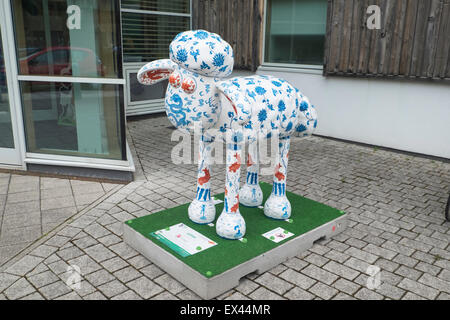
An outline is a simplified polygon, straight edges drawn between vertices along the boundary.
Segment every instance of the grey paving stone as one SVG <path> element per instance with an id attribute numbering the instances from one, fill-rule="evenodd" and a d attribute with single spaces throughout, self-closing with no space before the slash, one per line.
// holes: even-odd
<path id="1" fill-rule="evenodd" d="M 376 290 L 376 292 L 388 298 L 395 300 L 400 300 L 405 293 L 405 291 L 401 289 L 386 282 L 382 282 L 380 286 Z"/>
<path id="2" fill-rule="evenodd" d="M 21 278 L 13 284 L 7 289 L 4 292 L 4 293 L 8 299 L 12 300 L 16 300 L 26 296 L 36 291 L 28 281 L 24 278 Z"/>
<path id="3" fill-rule="evenodd" d="M 72 291 L 55 299 L 56 300 L 67 300 L 71 301 L 78 300 L 82 300 L 82 299 L 76 292 Z"/>
<path id="4" fill-rule="evenodd" d="M 361 286 L 355 283 L 342 278 L 341 278 L 337 280 L 332 286 L 338 290 L 345 293 L 349 295 L 353 295 L 355 292 L 361 288 Z"/>
<path id="5" fill-rule="evenodd" d="M 355 295 L 355 297 L 361 300 L 383 300 L 384 298 L 382 295 L 374 291 L 370 290 L 366 288 L 361 288 Z"/>
<path id="6" fill-rule="evenodd" d="M 119 281 L 118 280 L 114 280 L 114 281 L 109 282 L 99 286 L 98 288 L 106 297 L 110 298 L 120 294 L 129 289 Z"/>
<path id="7" fill-rule="evenodd" d="M 132 290 L 128 290 L 128 291 L 122 293 L 111 298 L 111 300 L 142 300 L 142 298 L 133 291 Z"/>
<path id="8" fill-rule="evenodd" d="M 58 282 L 53 283 L 39 289 L 39 292 L 47 299 L 55 299 L 68 293 L 72 291 L 66 284 L 66 283 L 62 281 L 58 281 Z"/>
<path id="9" fill-rule="evenodd" d="M 323 283 L 319 282 L 318 282 L 308 290 L 310 291 L 310 292 L 319 297 L 325 300 L 329 300 L 330 299 L 338 293 L 338 290 L 335 289 Z"/>
<path id="10" fill-rule="evenodd" d="M 344 252 L 347 254 L 358 259 L 370 264 L 373 264 L 378 258 L 376 255 L 366 252 L 354 247 L 350 247 Z"/>
<path id="11" fill-rule="evenodd" d="M 285 265 L 288 267 L 297 271 L 299 271 L 308 265 L 308 263 L 295 257 L 294 257 L 283 263 Z"/>
<path id="12" fill-rule="evenodd" d="M 139 254 L 138 253 L 138 252 L 133 249 L 125 243 L 123 242 L 116 244 L 109 247 L 109 248 L 122 258 L 126 260 Z"/>
<path id="13" fill-rule="evenodd" d="M 339 293 L 331 299 L 334 300 L 356 300 L 355 298 L 344 293 L 341 292 Z"/>
<path id="14" fill-rule="evenodd" d="M 63 260 L 68 261 L 72 259 L 76 258 L 83 255 L 85 253 L 75 246 L 71 246 L 71 247 L 57 251 L 56 254 L 63 259 Z"/>
<path id="15" fill-rule="evenodd" d="M 8 273 L 20 276 L 23 276 L 30 271 L 34 269 L 37 265 L 43 261 L 43 259 L 44 258 L 27 255 L 29 256 L 25 256 L 8 268 L 6 270 Z"/>
<path id="16" fill-rule="evenodd" d="M 293 287 L 293 285 L 269 273 L 265 273 L 259 277 L 255 279 L 255 283 L 256 282 L 262 285 L 279 294 L 279 295 L 283 295 L 285 293 Z"/>
<path id="17" fill-rule="evenodd" d="M 78 257 L 67 262 L 71 265 L 79 267 L 83 276 L 87 275 L 100 269 L 101 269 L 101 266 L 93 260 L 93 259 L 86 255 L 85 255 Z M 67 272 L 67 267 L 66 270 Z"/>
<path id="18" fill-rule="evenodd" d="M 402 265 L 394 272 L 396 274 L 410 279 L 415 281 L 419 279 L 419 278 L 422 274 L 422 272 L 416 270 Z"/>
<path id="19" fill-rule="evenodd" d="M 27 276 L 28 281 L 36 287 L 37 289 L 55 282 L 59 280 L 59 279 L 53 272 L 49 271 L 45 271 L 45 272 L 35 275 L 28 277 Z"/>
<path id="20" fill-rule="evenodd" d="M 409 279 L 405 278 L 400 282 L 399 287 L 407 291 L 409 291 L 413 293 L 428 299 L 432 299 L 436 298 L 439 293 L 439 291 L 435 289 L 417 282 Z"/>
<path id="21" fill-rule="evenodd" d="M 48 257 L 57 251 L 57 248 L 43 244 L 39 246 L 29 254 L 37 257 L 46 258 Z"/>
<path id="22" fill-rule="evenodd" d="M 225 300 L 238 301 L 249 300 L 249 298 L 238 292 L 233 293 L 230 297 L 225 298 Z"/>
<path id="23" fill-rule="evenodd" d="M 127 284 L 128 287 L 134 291 L 140 296 L 145 299 L 149 299 L 165 290 L 159 286 L 149 279 L 145 277 L 141 277 L 141 278 L 136 279 L 128 283 Z"/>
<path id="24" fill-rule="evenodd" d="M 69 196 L 61 197 L 57 198 L 53 198 L 41 199 L 40 204 L 40 209 L 42 210 L 61 209 L 59 208 L 73 207 L 75 206 L 75 202 L 73 196 L 71 195 Z"/>
<path id="25" fill-rule="evenodd" d="M 359 274 L 359 272 L 355 270 L 338 263 L 334 261 L 331 261 L 322 268 L 333 273 L 337 275 L 345 278 L 349 280 L 352 280 L 356 278 Z"/>
<path id="26" fill-rule="evenodd" d="M 22 298 L 19 299 L 21 300 L 45 300 L 43 296 L 42 298 L 42 295 L 37 292 L 35 292 Z"/>
<path id="27" fill-rule="evenodd" d="M 424 273 L 418 281 L 421 283 L 441 291 L 445 292 L 450 293 L 450 282 L 441 279 L 431 275 L 427 273 Z"/>
<path id="28" fill-rule="evenodd" d="M 312 294 L 300 288 L 296 287 L 294 287 L 288 292 L 283 296 L 290 300 L 310 300 L 314 299 L 315 296 Z"/>
<path id="29" fill-rule="evenodd" d="M 151 264 L 151 263 L 148 259 L 141 255 L 138 255 L 128 260 L 129 264 L 137 269 L 140 269 L 147 266 Z"/>
<path id="30" fill-rule="evenodd" d="M 244 295 L 248 295 L 259 287 L 260 286 L 251 280 L 246 278 L 242 278 L 239 283 L 239 284 L 235 289 Z"/>
<path id="31" fill-rule="evenodd" d="M 140 277 L 142 276 L 142 274 L 134 268 L 130 266 L 128 267 L 127 267 L 118 271 L 114 272 L 114 276 L 122 282 L 124 282 L 125 283 Z"/>
<path id="32" fill-rule="evenodd" d="M 307 289 L 311 287 L 312 285 L 316 283 L 316 280 L 314 280 L 302 274 L 291 269 L 287 269 L 286 271 L 279 275 L 279 277 L 289 282 L 294 284 L 302 289 Z"/>
<path id="33" fill-rule="evenodd" d="M 202 300 L 199 296 L 190 290 L 188 288 L 177 295 L 177 297 L 181 299 L 182 300 Z"/>
<path id="34" fill-rule="evenodd" d="M 153 280 L 154 282 L 158 284 L 162 287 L 167 290 L 171 293 L 176 295 L 185 289 L 187 288 L 169 275 L 165 274 L 161 276 Z"/>
<path id="35" fill-rule="evenodd" d="M 300 272 L 310 277 L 326 284 L 330 284 L 334 282 L 334 281 L 338 279 L 338 276 L 334 274 L 320 268 L 314 265 L 309 265 L 309 266 L 305 268 Z"/>
<path id="36" fill-rule="evenodd" d="M 107 300 L 107 299 L 103 294 L 98 291 L 95 292 L 90 294 L 82 298 L 85 300 Z"/>
<path id="37" fill-rule="evenodd" d="M 273 292 L 263 287 L 260 287 L 257 289 L 249 295 L 250 298 L 254 300 L 284 300 L 286 299 Z"/>
<path id="38" fill-rule="evenodd" d="M 111 274 L 103 269 L 97 271 L 85 276 L 85 277 L 93 286 L 97 287 L 103 284 L 111 281 L 117 279 Z"/>
<path id="39" fill-rule="evenodd" d="M 116 271 L 124 268 L 128 266 L 129 265 L 126 261 L 121 258 L 117 256 L 114 257 L 114 258 L 107 260 L 101 263 L 102 266 L 107 270 L 112 273 Z"/>
<path id="40" fill-rule="evenodd" d="M 98 262 L 102 262 L 106 260 L 110 259 L 116 255 L 110 250 L 103 245 L 102 244 L 98 244 L 96 245 L 95 245 L 85 249 L 85 252 L 96 261 Z"/>
<path id="41" fill-rule="evenodd" d="M 0 292 L 4 291 L 5 289 L 9 287 L 21 277 L 14 275 L 13 275 L 3 272 L 1 273 L 0 274 Z"/>

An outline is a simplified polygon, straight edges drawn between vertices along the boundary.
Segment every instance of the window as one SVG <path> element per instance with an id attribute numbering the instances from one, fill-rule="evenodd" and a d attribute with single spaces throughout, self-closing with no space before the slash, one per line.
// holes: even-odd
<path id="1" fill-rule="evenodd" d="M 326 30 L 327 0 L 267 0 L 264 62 L 271 63 L 309 65 L 322 65 L 324 60 L 324 47 Z"/>
<path id="2" fill-rule="evenodd" d="M 125 127 L 123 95 L 123 75 L 121 63 L 120 14 L 119 0 L 91 0 L 87 1 L 61 0 L 12 0 L 19 75 L 27 150 L 30 154 L 51 154 L 117 160 L 126 160 Z M 80 21 L 71 26 L 70 22 L 71 17 Z"/>
<path id="3" fill-rule="evenodd" d="M 168 51 L 169 45 L 175 36 L 179 33 L 190 29 L 190 0 L 122 0 L 122 20 L 124 51 L 124 63 L 141 62 L 147 62 L 159 59 L 168 58 Z"/>
<path id="4" fill-rule="evenodd" d="M 127 80 L 126 103 L 127 115 L 145 114 L 164 111 L 164 96 L 168 82 L 164 81 L 154 86 L 144 86 L 139 84 L 136 79 L 137 71 L 146 63 L 160 59 L 165 59 L 169 57 L 169 46 L 174 37 L 181 32 L 191 29 L 191 0 L 121 0 L 124 72 Z"/>

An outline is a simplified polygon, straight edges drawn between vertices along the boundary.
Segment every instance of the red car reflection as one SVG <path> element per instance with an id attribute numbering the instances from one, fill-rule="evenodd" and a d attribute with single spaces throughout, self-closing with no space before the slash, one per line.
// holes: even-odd
<path id="1" fill-rule="evenodd" d="M 34 75 L 72 76 L 71 75 L 84 77 L 95 76 L 104 76 L 104 70 L 101 60 L 96 56 L 92 50 L 86 48 L 66 47 L 50 47 L 19 60 L 21 74 Z"/>

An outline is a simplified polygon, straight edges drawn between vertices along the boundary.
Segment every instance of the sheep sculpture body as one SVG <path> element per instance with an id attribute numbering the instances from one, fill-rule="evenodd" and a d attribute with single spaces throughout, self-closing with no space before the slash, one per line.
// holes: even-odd
<path id="1" fill-rule="evenodd" d="M 226 178 L 224 208 L 216 223 L 217 235 L 227 239 L 241 239 L 246 233 L 246 224 L 239 210 L 239 204 L 251 207 L 262 206 L 263 196 L 259 183 L 258 140 L 276 136 L 279 140 L 278 163 L 275 168 L 272 193 L 264 205 L 264 215 L 274 219 L 288 219 L 291 214 L 291 206 L 286 196 L 286 182 L 290 143 L 290 136 L 299 131 L 304 137 L 312 134 L 317 125 L 316 111 L 307 98 L 285 80 L 272 77 L 259 75 L 226 79 L 233 71 L 234 59 L 232 47 L 218 35 L 204 30 L 184 31 L 177 35 L 170 45 L 170 59 L 156 60 L 142 67 L 137 76 L 140 83 L 150 85 L 169 78 L 165 101 L 167 117 L 175 127 L 192 134 L 195 127 L 201 128 L 202 135 L 199 144 L 199 161 L 196 197 L 190 205 L 188 210 L 189 218 L 196 223 L 207 224 L 214 222 L 216 214 L 215 205 L 211 196 L 211 171 L 210 164 L 212 144 L 217 135 L 210 132 L 219 132 L 226 145 Z M 246 183 L 240 190 L 241 149 L 244 142 L 248 142 L 247 173 Z"/>

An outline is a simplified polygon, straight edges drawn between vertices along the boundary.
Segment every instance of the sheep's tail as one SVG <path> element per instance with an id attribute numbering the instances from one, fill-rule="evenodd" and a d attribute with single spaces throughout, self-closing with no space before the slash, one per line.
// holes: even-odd
<path id="1" fill-rule="evenodd" d="M 300 117 L 299 123 L 296 127 L 296 131 L 300 133 L 300 135 L 305 136 L 311 136 L 317 128 L 318 121 L 317 120 L 317 112 L 315 106 L 311 104 L 308 98 L 297 91 L 298 98 L 297 96 L 297 102 L 298 100 L 297 106 Z"/>

